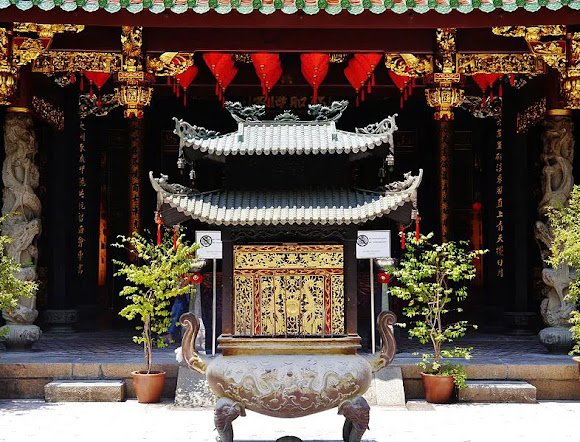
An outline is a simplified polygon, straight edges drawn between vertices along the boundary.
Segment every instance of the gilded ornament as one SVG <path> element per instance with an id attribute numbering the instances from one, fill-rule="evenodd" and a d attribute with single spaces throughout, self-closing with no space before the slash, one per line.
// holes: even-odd
<path id="1" fill-rule="evenodd" d="M 337 64 L 340 63 L 344 63 L 348 57 L 348 53 L 330 53 L 329 56 L 329 63 L 333 63 Z"/>
<path id="2" fill-rule="evenodd" d="M 546 71 L 544 64 L 540 58 L 532 54 L 457 54 L 456 61 L 456 69 L 459 74 L 466 75 L 471 75 L 483 73 L 527 74 L 532 75 L 542 74 Z"/>
<path id="3" fill-rule="evenodd" d="M 455 62 L 454 60 L 456 52 L 456 28 L 438 28 L 436 31 L 436 40 L 441 71 L 444 73 L 451 73 L 455 72 Z"/>
<path id="4" fill-rule="evenodd" d="M 30 63 L 37 59 L 48 47 L 50 40 L 44 39 L 39 39 L 24 37 L 13 37 L 12 42 L 12 59 L 14 64 L 18 66 L 22 66 Z"/>
<path id="5" fill-rule="evenodd" d="M 252 63 L 251 54 L 247 53 L 235 53 L 233 56 L 234 61 L 237 63 L 248 64 Z"/>
<path id="6" fill-rule="evenodd" d="M 153 88 L 148 86 L 133 84 L 121 84 L 115 91 L 118 102 L 125 107 L 124 114 L 125 118 L 135 118 L 139 119 L 143 118 L 144 112 L 144 107 L 149 105 L 153 94 Z"/>
<path id="7" fill-rule="evenodd" d="M 7 30 L 3 28 L 0 28 L 0 105 L 6 105 L 10 104 L 10 101 L 16 90 L 18 75 L 18 68 L 13 65 L 10 55 L 9 44 L 9 35 Z"/>
<path id="8" fill-rule="evenodd" d="M 121 68 L 121 62 L 122 58 L 120 54 L 105 52 L 93 52 L 89 51 L 75 52 L 53 51 L 47 51 L 39 56 L 34 62 L 32 66 L 33 72 L 40 72 L 45 74 L 66 73 L 70 73 L 86 71 L 97 71 L 111 73 L 118 72 Z"/>
<path id="9" fill-rule="evenodd" d="M 524 37 L 528 42 L 533 41 L 540 41 L 543 36 L 562 36 L 566 34 L 566 25 L 542 25 L 540 26 L 509 26 L 493 27 L 492 32 L 496 35 L 508 37 Z"/>
<path id="10" fill-rule="evenodd" d="M 399 54 L 385 54 L 385 67 L 397 75 L 401 76 L 420 77 L 428 75 L 433 73 L 433 56 L 429 55 Z"/>
<path id="11" fill-rule="evenodd" d="M 60 131 L 64 130 L 64 111 L 53 104 L 42 98 L 33 95 L 32 102 L 32 107 L 35 113 L 44 121 L 52 126 L 57 130 Z"/>
<path id="12" fill-rule="evenodd" d="M 435 109 L 435 114 L 434 118 L 437 120 L 452 120 L 454 117 L 453 112 L 453 108 L 459 106 L 463 102 L 464 96 L 464 90 L 456 87 L 436 87 L 424 89 L 428 105 Z"/>
<path id="13" fill-rule="evenodd" d="M 56 33 L 72 32 L 77 33 L 84 31 L 85 25 L 64 24 L 43 24 L 33 23 L 15 22 L 13 25 L 13 31 L 16 33 L 36 33 L 41 38 L 52 39 Z"/>
<path id="14" fill-rule="evenodd" d="M 194 53 L 165 52 L 158 57 L 148 56 L 146 59 L 146 71 L 157 76 L 173 76 L 178 75 L 184 72 L 194 64 Z"/>

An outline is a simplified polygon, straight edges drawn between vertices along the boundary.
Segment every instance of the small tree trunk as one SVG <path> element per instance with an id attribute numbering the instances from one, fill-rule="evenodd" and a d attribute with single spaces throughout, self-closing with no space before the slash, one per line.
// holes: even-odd
<path id="1" fill-rule="evenodd" d="M 150 318 L 146 318 L 144 321 L 143 334 L 144 332 L 144 353 L 145 361 L 147 368 L 147 374 L 151 373 L 152 359 L 152 342 L 150 324 Z"/>

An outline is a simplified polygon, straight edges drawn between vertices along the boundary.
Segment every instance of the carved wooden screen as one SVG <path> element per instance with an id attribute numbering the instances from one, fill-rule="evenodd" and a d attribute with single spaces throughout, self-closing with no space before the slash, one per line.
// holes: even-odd
<path id="1" fill-rule="evenodd" d="M 239 336 L 282 336 L 286 337 L 315 336 L 331 336 L 344 335 L 344 306 L 343 247 L 339 245 L 283 245 L 279 246 L 234 246 L 234 333 Z"/>

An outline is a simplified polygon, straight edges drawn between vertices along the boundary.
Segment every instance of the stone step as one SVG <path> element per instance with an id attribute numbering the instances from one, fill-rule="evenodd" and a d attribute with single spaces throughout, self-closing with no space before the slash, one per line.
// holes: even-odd
<path id="1" fill-rule="evenodd" d="M 126 388 L 125 381 L 121 380 L 55 380 L 45 385 L 45 402 L 120 402 L 125 400 Z"/>
<path id="2" fill-rule="evenodd" d="M 492 380 L 470 380 L 466 382 L 467 388 L 459 390 L 459 400 L 463 402 L 518 403 L 536 403 L 536 387 L 524 381 Z"/>

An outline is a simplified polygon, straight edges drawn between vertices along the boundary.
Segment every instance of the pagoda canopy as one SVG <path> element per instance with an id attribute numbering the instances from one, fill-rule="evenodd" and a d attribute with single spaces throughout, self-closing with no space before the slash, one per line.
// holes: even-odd
<path id="1" fill-rule="evenodd" d="M 287 111 L 279 115 L 273 120 L 261 120 L 260 118 L 265 112 L 264 106 L 255 105 L 245 109 L 238 103 L 226 103 L 227 108 L 238 123 L 238 131 L 221 135 L 217 132 L 189 124 L 181 120 L 175 119 L 175 132 L 180 138 L 180 149 L 188 148 L 215 156 L 239 155 L 314 154 L 355 154 L 367 151 L 386 144 L 390 149 L 394 148 L 393 134 L 397 129 L 395 121 L 396 114 L 379 122 L 353 132 L 336 129 L 336 123 L 348 105 L 348 101 L 332 102 L 330 107 L 319 105 L 309 105 L 309 113 L 314 119 L 310 121 L 302 121 L 295 115 Z"/>
<path id="2" fill-rule="evenodd" d="M 271 14 L 279 10 L 286 14 L 293 14 L 301 11 L 310 15 L 324 11 L 332 16 L 345 10 L 352 14 L 360 14 L 367 10 L 374 14 L 389 13 L 402 14 L 412 12 L 422 14 L 432 11 L 442 14 L 447 14 L 453 11 L 468 13 L 474 11 L 491 12 L 497 10 L 511 12 L 520 9 L 532 12 L 544 9 L 556 10 L 566 6 L 575 10 L 580 9 L 580 0 L 502 0 L 466 0 L 462 1 L 446 0 L 396 0 L 362 1 L 358 0 L 336 1 L 312 1 L 290 0 L 277 3 L 273 0 L 256 1 L 248 0 L 221 0 L 215 1 L 201 0 L 39 0 L 5 0 L 0 3 L 0 8 L 6 8 L 12 5 L 22 10 L 28 10 L 35 5 L 42 10 L 49 10 L 56 8 L 69 12 L 80 10 L 91 12 L 101 9 L 113 13 L 125 9 L 132 13 L 139 13 L 146 10 L 158 14 L 168 10 L 178 14 L 184 13 L 190 10 L 199 14 L 207 13 L 212 9 L 220 15 L 236 11 L 242 14 L 248 14 L 258 10 L 264 14 Z"/>
<path id="3" fill-rule="evenodd" d="M 150 180 L 158 196 L 158 207 L 165 223 L 169 225 L 178 224 L 192 218 L 213 225 L 252 226 L 283 225 L 336 225 L 361 224 L 379 217 L 386 216 L 398 222 L 408 222 L 416 205 L 418 187 L 422 178 L 422 169 L 416 177 L 407 172 L 403 181 L 387 185 L 384 192 L 375 192 L 359 190 L 341 189 L 275 191 L 252 191 L 234 190 L 203 192 L 196 192 L 181 185 L 169 184 L 165 175 L 155 179 L 150 171 Z"/>

